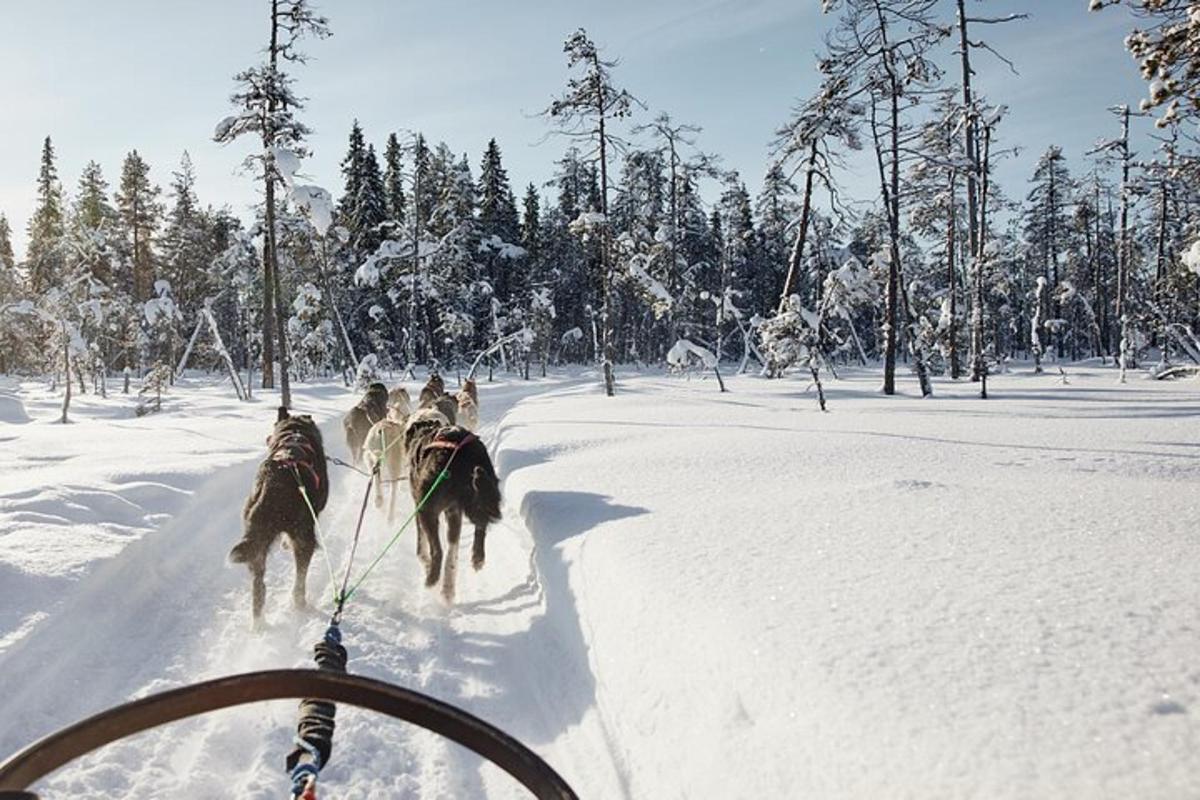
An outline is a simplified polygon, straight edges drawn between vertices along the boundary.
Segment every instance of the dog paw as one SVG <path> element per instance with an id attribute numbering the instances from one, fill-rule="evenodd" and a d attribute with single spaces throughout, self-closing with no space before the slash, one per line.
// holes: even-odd
<path id="1" fill-rule="evenodd" d="M 473 554 L 472 560 L 471 562 L 474 570 L 478 571 L 482 569 L 485 562 L 485 558 L 483 554 Z"/>

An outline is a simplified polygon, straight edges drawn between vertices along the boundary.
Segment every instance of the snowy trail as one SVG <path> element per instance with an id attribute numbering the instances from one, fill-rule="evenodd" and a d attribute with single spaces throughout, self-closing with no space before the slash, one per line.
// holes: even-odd
<path id="1" fill-rule="evenodd" d="M 8 712 L 27 724 L 0 739 L 0 750 L 7 752 L 63 723 L 136 696 L 224 674 L 287 666 L 311 667 L 310 652 L 326 625 L 331 589 L 324 557 L 316 556 L 309 571 L 311 611 L 292 611 L 287 601 L 292 571 L 290 552 L 276 550 L 268 566 L 267 630 L 256 634 L 249 631 L 247 577 L 223 559 L 239 532 L 239 507 L 258 462 L 254 459 L 227 469 L 206 483 L 174 522 L 97 569 L 54 618 L 9 653 L 3 668 L 32 677 Z M 570 603 L 562 566 L 553 567 L 522 525 L 517 508 L 505 507 L 505 519 L 488 532 L 488 564 L 477 574 L 463 561 L 454 609 L 421 584 L 411 526 L 353 599 L 343 624 L 352 671 L 414 688 L 463 707 L 495 723 L 541 752 L 565 736 L 576 744 L 556 751 L 579 756 L 554 765 L 570 779 L 620 792 L 616 768 L 605 762 L 605 737 L 594 721 L 580 725 L 594 701 L 584 639 L 575 614 L 558 606 Z M 287 784 L 281 765 L 295 728 L 295 703 L 282 701 L 219 712 L 131 739 L 61 771 L 40 787 L 47 798 L 104 792 L 135 796 L 206 796 L 219 775 L 224 796 L 276 797 Z M 526 797 L 510 778 L 471 754 L 428 733 L 348 707 L 340 711 L 335 756 L 322 781 L 347 797 Z M 321 522 L 334 568 L 340 572 L 361 501 L 364 479 L 342 468 L 333 468 L 331 497 Z M 482 387 L 482 437 L 494 443 L 497 420 L 522 397 L 547 390 L 545 384 Z M 355 576 L 392 534 L 383 511 L 368 508 Z M 346 457 L 337 416 L 322 424 L 330 454 Z M 412 507 L 405 486 L 397 502 L 397 526 Z"/>
<path id="2" fill-rule="evenodd" d="M 993 400 L 979 402 L 970 383 L 938 380 L 935 398 L 879 395 L 877 374 L 851 370 L 827 386 L 831 413 L 820 414 L 802 382 L 731 376 L 727 395 L 707 381 L 623 373 L 617 400 L 602 397 L 591 377 L 482 385 L 483 433 L 504 483 L 505 520 L 488 533 L 488 565 L 477 574 L 463 561 L 454 608 L 422 586 L 409 530 L 352 602 L 343 625 L 353 671 L 425 691 L 491 720 L 545 756 L 585 797 L 1191 797 L 1200 793 L 1196 605 L 1200 574 L 1196 382 L 1117 381 L 1111 368 L 1073 365 L 1069 383 L 1022 369 L 992 377 Z M 246 571 L 224 564 L 268 423 L 269 403 L 90 429 L 96 440 L 45 423 L 46 407 L 0 431 L 18 445 L 0 457 L 24 464 L 0 499 L 0 569 L 0 588 L 30 593 L 0 632 L 0 672 L 10 681 L 0 751 L 138 694 L 233 672 L 310 664 L 329 609 L 329 580 L 322 556 L 310 568 L 311 614 L 287 608 L 291 555 L 275 552 L 268 570 L 268 630 L 251 633 Z M 219 713 L 145 735 L 62 771 L 40 787 L 46 796 L 278 797 L 287 783 L 281 767 L 296 723 L 296 703 L 283 701 Z M 523 797 L 509 778 L 438 738 L 364 712 L 341 708 L 333 760 L 322 777 L 328 795 L 355 798 Z M 108 557 L 83 511 L 97 486 L 134 501 L 132 487 L 185 469 L 184 443 L 206 450 L 204 480 L 170 477 L 190 499 L 148 498 L 121 517 L 122 550 Z M 323 523 L 334 565 L 341 565 L 365 486 L 361 477 L 337 468 Z M 130 455 L 167 427 L 188 430 L 175 451 L 90 474 L 79 455 L 122 444 Z M 306 387 L 333 454 L 344 454 L 335 414 L 353 402 L 341 389 Z M 361 569 L 392 531 L 371 508 L 358 562 Z M 46 541 L 21 527 L 30 500 L 67 521 L 38 523 Z M 178 516 L 157 529 L 144 519 L 168 501 L 181 503 Z M 63 488 L 59 498 L 23 494 L 53 479 Z M 49 598 L 44 619 L 26 612 Z"/>

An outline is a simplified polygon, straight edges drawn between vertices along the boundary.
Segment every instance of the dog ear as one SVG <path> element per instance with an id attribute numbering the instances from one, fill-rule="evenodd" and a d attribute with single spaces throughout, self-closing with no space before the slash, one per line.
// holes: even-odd
<path id="1" fill-rule="evenodd" d="M 289 418 L 289 413 L 287 407 L 283 406 L 278 407 L 277 422 L 283 421 Z"/>

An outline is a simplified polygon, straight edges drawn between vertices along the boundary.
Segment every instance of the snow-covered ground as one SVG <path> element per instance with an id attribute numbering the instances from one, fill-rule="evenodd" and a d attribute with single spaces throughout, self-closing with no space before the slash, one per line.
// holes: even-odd
<path id="1" fill-rule="evenodd" d="M 353 671 L 410 686 L 458 704 L 510 731 L 543 755 L 586 797 L 1028 796 L 1183 797 L 1200 795 L 1200 634 L 1194 616 L 1200 596 L 1199 385 L 1132 379 L 1120 386 L 1112 369 L 1086 364 L 1061 377 L 1021 372 L 992 378 L 993 400 L 977 401 L 971 383 L 938 382 L 934 399 L 879 396 L 877 374 L 851 373 L 827 384 L 830 414 L 819 414 L 802 381 L 734 378 L 723 396 L 711 381 L 625 374 L 615 400 L 600 395 L 593 375 L 481 385 L 482 427 L 504 482 L 506 519 L 489 535 L 488 565 L 462 574 L 454 609 L 420 584 L 410 533 L 355 596 L 344 626 Z M 273 416 L 271 398 L 239 405 L 218 385 L 197 381 L 176 390 L 162 414 L 134 419 L 128 398 L 76 398 L 73 426 L 54 425 L 58 399 L 34 384 L 0 386 L 0 668 L 5 692 L 0 757 L 59 726 L 137 695 L 230 672 L 309 664 L 309 650 L 324 628 L 330 581 L 321 555 L 310 570 L 311 615 L 287 608 L 291 557 L 278 553 L 269 565 L 268 630 L 250 632 L 247 576 L 224 559 L 239 534 L 238 514 Z M 294 702 L 224 711 L 140 736 L 66 768 L 39 787 L 45 796 L 279 796 L 287 787 L 281 764 L 296 724 Z M 521 797 L 512 780 L 452 745 L 367 713 L 341 709 L 333 761 L 323 775 L 324 797 Z M 333 468 L 333 494 L 322 520 L 333 565 L 342 564 L 363 488 L 361 477 Z M 354 399 L 337 385 L 299 386 L 296 407 L 322 419 L 332 454 L 344 456 L 337 417 Z M 369 555 L 391 532 L 373 510 L 362 547 Z"/>

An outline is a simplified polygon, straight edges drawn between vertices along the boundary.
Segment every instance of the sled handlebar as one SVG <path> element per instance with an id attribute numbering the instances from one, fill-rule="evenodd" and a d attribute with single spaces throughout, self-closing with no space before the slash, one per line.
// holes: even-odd
<path id="1" fill-rule="evenodd" d="M 210 680 L 142 698 L 99 713 L 49 735 L 27 747 L 0 764 L 0 800 L 37 800 L 37 796 L 24 791 L 33 783 L 62 766 L 109 743 L 158 726 L 219 709 L 267 700 L 317 698 L 369 709 L 430 730 L 469 749 L 505 770 L 540 800 L 577 800 L 576 794 L 555 770 L 522 743 L 494 726 L 458 708 L 425 695 L 378 680 L 360 676 L 307 669 L 285 669 L 247 673 Z"/>

